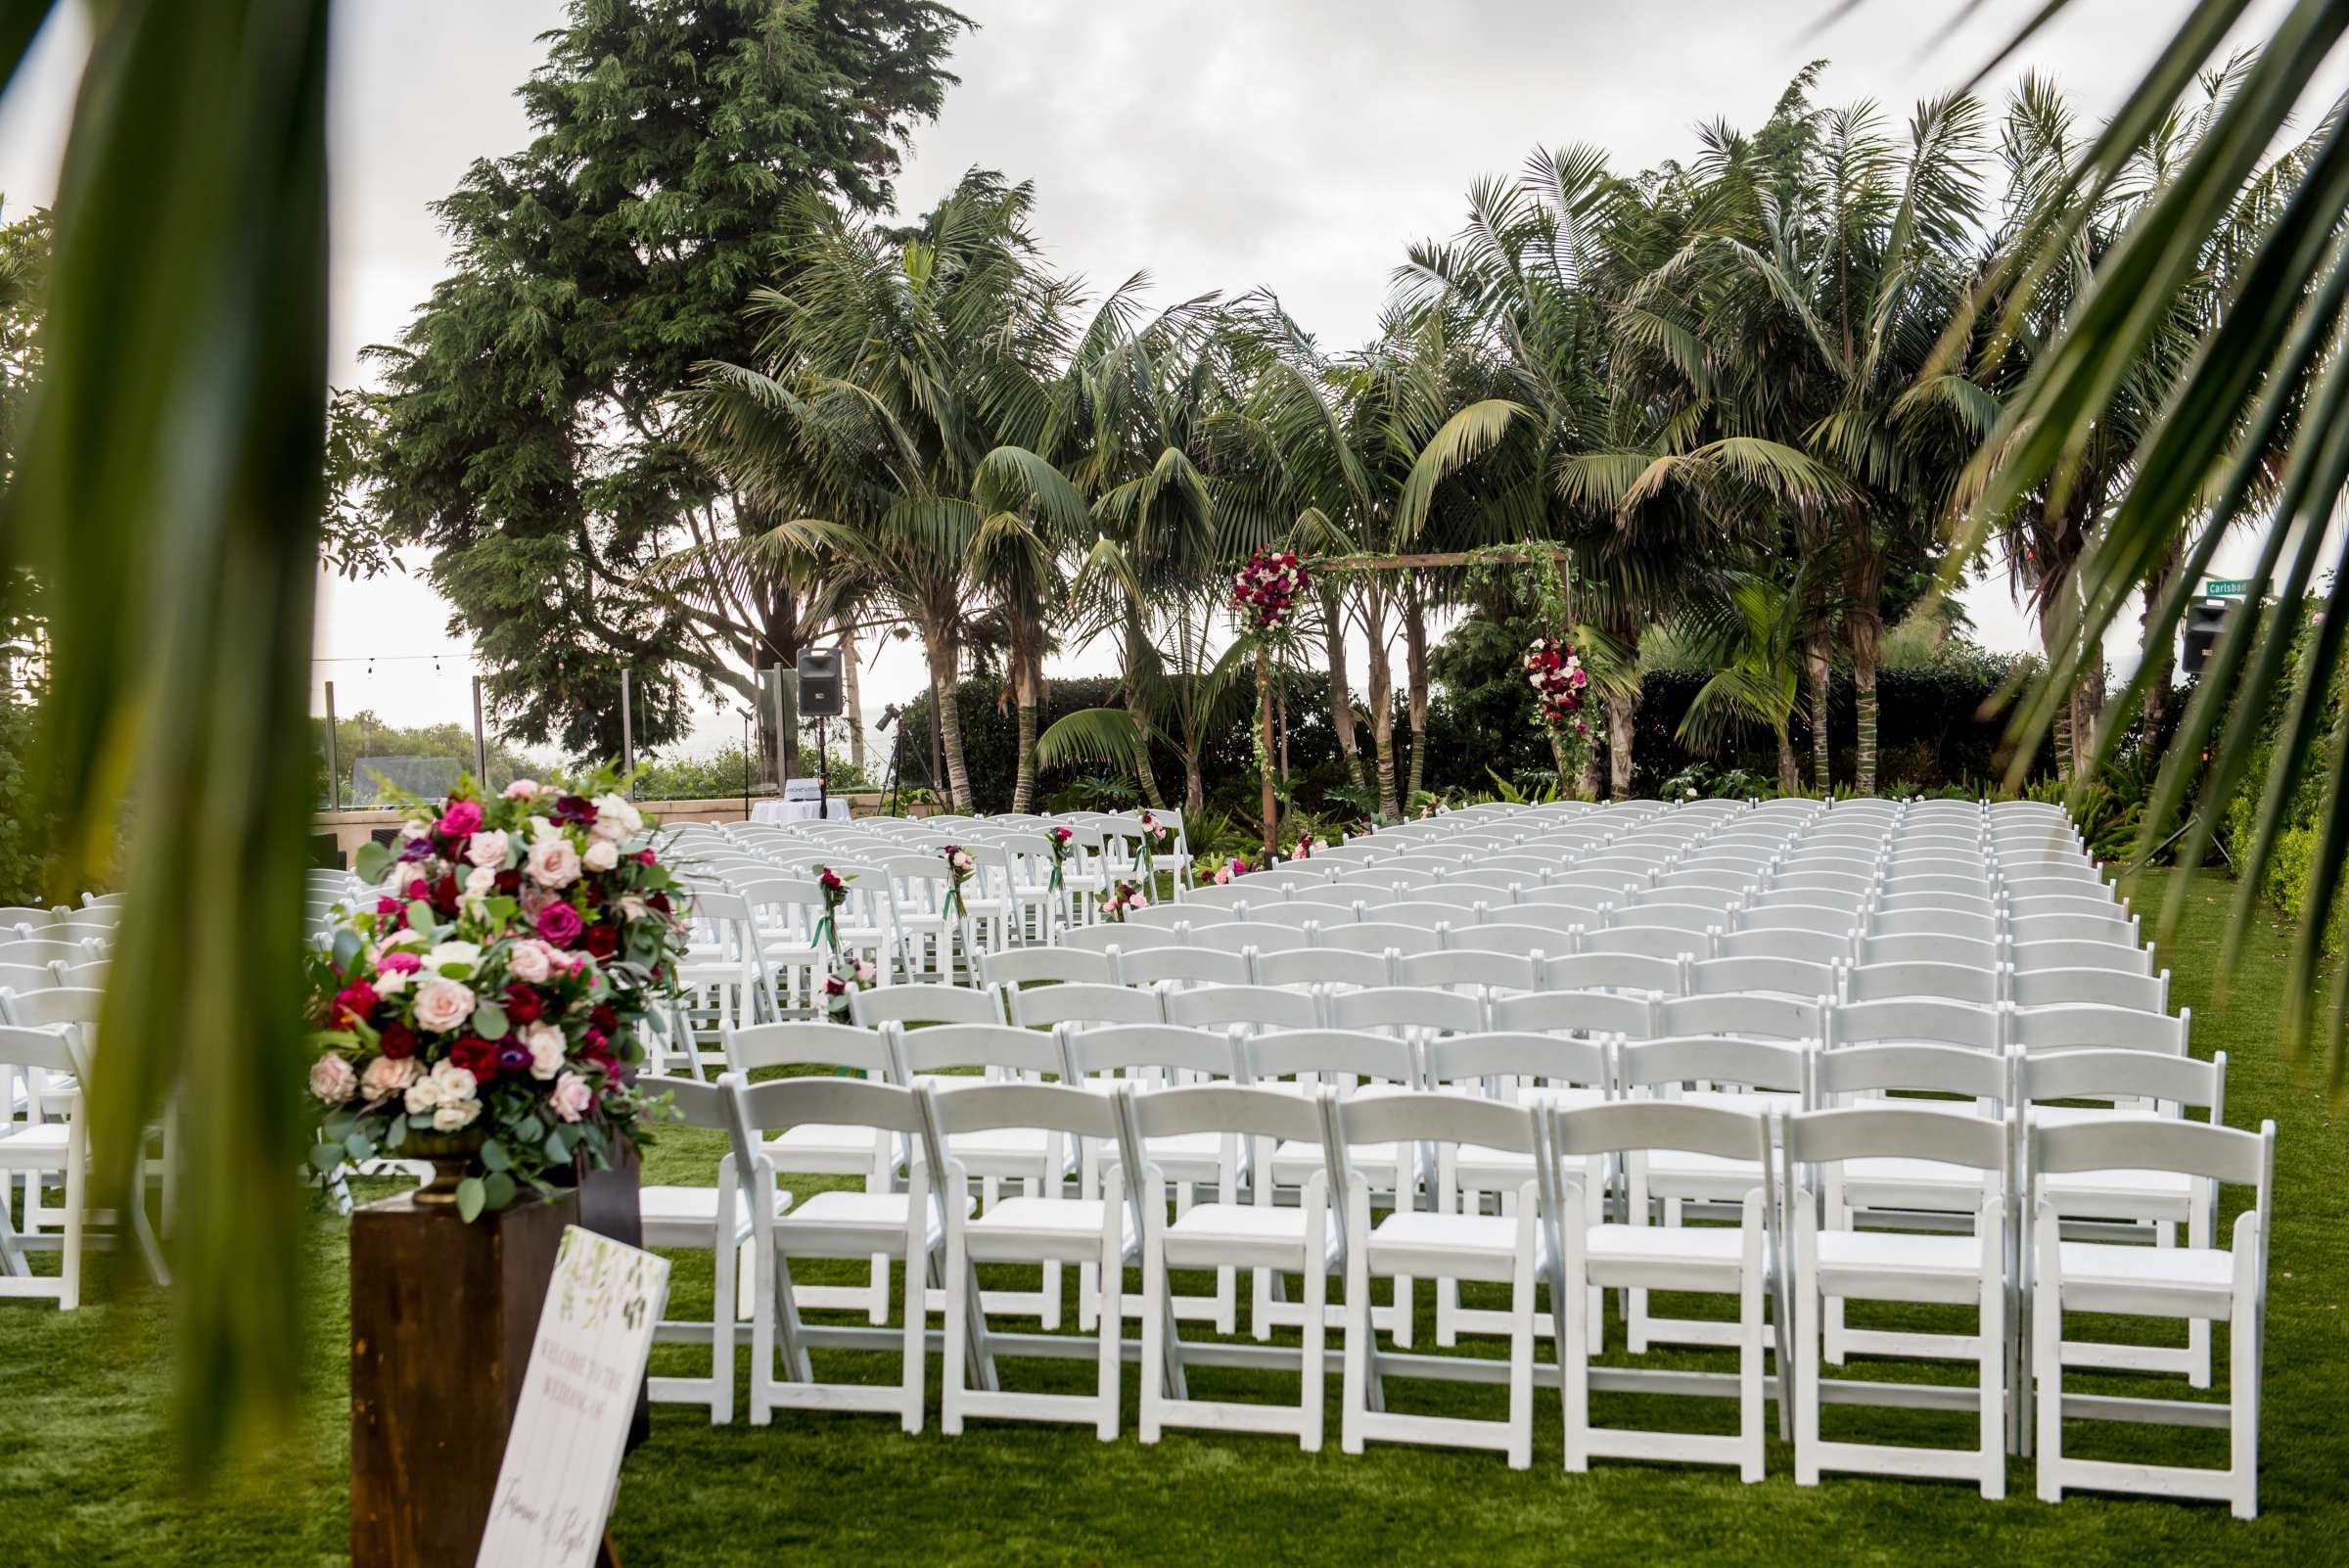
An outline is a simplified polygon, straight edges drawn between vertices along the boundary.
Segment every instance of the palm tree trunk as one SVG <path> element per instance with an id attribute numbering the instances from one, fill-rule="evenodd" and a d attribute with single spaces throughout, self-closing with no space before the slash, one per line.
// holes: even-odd
<path id="1" fill-rule="evenodd" d="M 1786 728 L 1782 726 L 1775 733 L 1777 756 L 1777 781 L 1780 794 L 1784 796 L 1795 795 L 1800 789 L 1800 776 L 1798 759 Z"/>
<path id="2" fill-rule="evenodd" d="M 1813 790 L 1823 799 L 1832 792 L 1828 707 L 1831 661 L 1827 631 L 1822 627 L 1804 639 L 1804 661 L 1810 695 L 1810 721 L 1813 758 Z"/>
<path id="3" fill-rule="evenodd" d="M 1204 810 L 1204 785 L 1203 772 L 1198 752 L 1186 751 L 1183 758 L 1184 773 L 1184 814 L 1186 826 L 1195 820 Z"/>
<path id="4" fill-rule="evenodd" d="M 2154 622 L 2157 606 L 2179 569 L 2185 534 L 2174 536 L 2169 552 L 2147 577 L 2143 591 L 2144 610 L 2141 616 L 2141 663 L 2150 670 L 2142 701 L 2143 729 L 2147 738 L 2158 738 L 2164 728 L 2171 701 L 2174 658 L 2171 628 L 2165 625 L 2156 630 Z"/>
<path id="5" fill-rule="evenodd" d="M 1342 608 L 1338 589 L 1325 577 L 1319 590 L 1322 608 L 1332 727 L 1349 779 L 1359 789 L 1367 791 L 1370 782 L 1360 755 L 1348 682 Z"/>
<path id="6" fill-rule="evenodd" d="M 1406 802 L 1422 793 L 1425 774 L 1425 743 L 1430 695 L 1427 629 L 1424 603 L 1416 579 L 1406 577 L 1404 600 L 1406 666 L 1406 688 L 1410 742 Z"/>
<path id="7" fill-rule="evenodd" d="M 1855 792 L 1863 797 L 1878 793 L 1878 725 L 1877 673 L 1882 642 L 1881 589 L 1882 564 L 1869 520 L 1863 513 L 1853 519 L 1854 544 L 1847 579 L 1848 597 L 1845 624 L 1853 665 L 1856 715 Z"/>
<path id="8" fill-rule="evenodd" d="M 844 628 L 840 644 L 843 663 L 844 695 L 846 699 L 851 761 L 853 767 L 861 772 L 867 761 L 867 741 L 861 704 L 860 662 L 853 633 Z"/>
<path id="9" fill-rule="evenodd" d="M 1620 801 L 1632 799 L 1634 765 L 1634 717 L 1639 701 L 1635 692 L 1606 695 L 1603 704 L 1608 733 L 1609 789 L 1611 799 Z"/>
<path id="10" fill-rule="evenodd" d="M 1036 772 L 1035 753 L 1042 692 L 1041 653 L 1038 647 L 1032 645 L 1013 649 L 1008 671 L 1017 713 L 1016 772 L 1011 810 L 1024 813 L 1032 809 Z"/>
<path id="11" fill-rule="evenodd" d="M 1137 734 L 1144 737 L 1136 756 L 1137 782 L 1145 805 L 1154 809 L 1164 808 L 1164 803 L 1148 756 L 1151 711 L 1149 703 L 1134 673 L 1142 665 L 1142 651 L 1147 645 L 1138 604 L 1128 604 L 1127 614 L 1126 703 Z"/>
<path id="12" fill-rule="evenodd" d="M 1378 813 L 1393 819 L 1402 816 L 1397 794 L 1396 762 L 1393 747 L 1393 685 L 1385 639 L 1385 609 L 1378 589 L 1367 592 L 1365 621 L 1369 646 L 1366 696 L 1376 753 Z"/>
<path id="13" fill-rule="evenodd" d="M 974 808 L 966 763 L 956 694 L 960 648 L 950 632 L 936 627 L 926 636 L 934 700 L 938 720 L 936 730 L 943 749 L 948 803 L 951 809 L 964 812 Z"/>

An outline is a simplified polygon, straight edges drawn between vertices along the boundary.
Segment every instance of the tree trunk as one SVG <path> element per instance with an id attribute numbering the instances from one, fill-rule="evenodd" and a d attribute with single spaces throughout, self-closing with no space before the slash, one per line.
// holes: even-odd
<path id="1" fill-rule="evenodd" d="M 1149 758 L 1149 744 L 1151 710 L 1136 673 L 1143 662 L 1143 651 L 1147 646 L 1146 634 L 1137 605 L 1128 606 L 1125 696 L 1127 707 L 1141 739 L 1136 759 L 1137 780 L 1145 806 L 1155 809 L 1164 808 L 1164 804 Z"/>
<path id="2" fill-rule="evenodd" d="M 852 766 L 861 772 L 867 763 L 867 741 L 861 702 L 860 664 L 854 634 L 844 627 L 840 645 L 842 657 L 844 689 L 849 724 L 850 759 Z"/>
<path id="3" fill-rule="evenodd" d="M 1422 792 L 1425 775 L 1425 736 L 1430 698 L 1429 658 L 1425 607 L 1415 576 L 1406 577 L 1404 596 L 1406 667 L 1406 691 L 1410 740 L 1406 804 Z"/>
<path id="4" fill-rule="evenodd" d="M 1392 673 L 1385 642 L 1385 611 L 1378 589 L 1367 589 L 1365 621 L 1368 644 L 1368 667 L 1366 676 L 1366 697 L 1376 753 L 1378 813 L 1392 819 L 1400 819 L 1401 810 L 1397 796 L 1396 761 L 1394 756 Z"/>
<path id="5" fill-rule="evenodd" d="M 1260 773 L 1263 850 L 1267 861 L 1273 856 L 1277 843 L 1277 809 L 1274 774 L 1273 698 L 1270 680 L 1270 662 L 1268 649 L 1260 643 L 1257 654 L 1257 677 L 1259 704 L 1258 769 Z"/>
<path id="6" fill-rule="evenodd" d="M 1280 665 L 1274 687 L 1275 720 L 1278 737 L 1278 777 L 1284 786 L 1290 782 L 1291 769 L 1290 729 L 1287 709 L 1288 686 L 1285 660 Z"/>
<path id="7" fill-rule="evenodd" d="M 1609 694 L 1603 701 L 1608 733 L 1610 798 L 1617 801 L 1632 799 L 1634 767 L 1634 718 L 1638 703 L 1636 693 Z"/>
<path id="8" fill-rule="evenodd" d="M 1801 786 L 1798 760 L 1786 728 L 1782 727 L 1776 732 L 1777 767 L 1777 784 L 1781 795 L 1790 796 L 1799 792 Z"/>
<path id="9" fill-rule="evenodd" d="M 1036 779 L 1036 745 L 1042 689 L 1040 650 L 1030 648 L 1013 650 L 1009 670 L 1017 715 L 1017 747 L 1015 784 L 1010 810 L 1023 813 L 1032 810 Z"/>
<path id="10" fill-rule="evenodd" d="M 1878 794 L 1878 714 L 1876 680 L 1882 638 L 1881 594 L 1882 562 L 1868 519 L 1862 514 L 1853 520 L 1854 545 L 1847 574 L 1846 634 L 1852 656 L 1856 709 L 1856 750 L 1854 791 L 1862 797 Z"/>
<path id="11" fill-rule="evenodd" d="M 1811 742 L 1813 757 L 1813 789 L 1822 800 L 1831 794 L 1831 755 L 1829 745 L 1828 702 L 1831 673 L 1831 653 L 1826 629 L 1822 627 L 1806 637 L 1803 656 L 1810 696 Z"/>
<path id="12" fill-rule="evenodd" d="M 942 630 L 934 630 L 926 637 L 938 723 L 933 727 L 943 748 L 948 807 L 966 813 L 974 808 L 965 759 L 956 693 L 960 650 L 953 637 Z"/>
<path id="13" fill-rule="evenodd" d="M 1367 792 L 1370 782 L 1360 755 L 1348 682 L 1342 608 L 1338 589 L 1325 576 L 1320 586 L 1332 726 L 1348 777 L 1358 788 Z"/>
<path id="14" fill-rule="evenodd" d="M 2174 665 L 2173 639 L 2169 627 L 2160 628 L 2158 636 L 2153 623 L 2157 605 L 2180 568 L 2184 534 L 2176 535 L 2166 556 L 2148 576 L 2143 589 L 2144 609 L 2141 616 L 2141 663 L 2150 670 L 2142 700 L 2143 729 L 2148 739 L 2157 740 L 2162 733 L 2171 702 Z"/>
<path id="15" fill-rule="evenodd" d="M 1204 779 L 1199 754 L 1194 751 L 1186 751 L 1183 758 L 1185 783 L 1183 807 L 1186 827 L 1193 823 L 1204 810 Z"/>

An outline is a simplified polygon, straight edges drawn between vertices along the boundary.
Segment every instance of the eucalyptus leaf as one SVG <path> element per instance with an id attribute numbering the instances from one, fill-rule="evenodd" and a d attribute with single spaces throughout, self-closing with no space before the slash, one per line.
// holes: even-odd
<path id="1" fill-rule="evenodd" d="M 333 939 L 332 953 L 337 970 L 347 970 L 359 952 L 361 943 L 357 933 L 347 927 L 338 931 Z"/>
<path id="2" fill-rule="evenodd" d="M 503 1007 L 495 1002 L 480 1001 L 475 1007 L 472 1024 L 474 1032 L 485 1040 L 495 1041 L 506 1037 L 510 1030 L 510 1022 Z"/>
<path id="3" fill-rule="evenodd" d="M 392 860 L 392 852 L 389 847 L 371 840 L 359 847 L 353 854 L 352 869 L 361 881 L 373 885 L 381 883 Z"/>
<path id="4" fill-rule="evenodd" d="M 376 1151 L 375 1143 L 367 1134 L 354 1130 L 346 1135 L 342 1144 L 353 1161 L 363 1162 L 374 1158 Z"/>
<path id="5" fill-rule="evenodd" d="M 406 909 L 406 924 L 410 929 L 429 934 L 435 929 L 435 918 L 430 904 L 426 900 L 418 899 L 410 902 Z"/>
<path id="6" fill-rule="evenodd" d="M 481 1152 L 482 1163 L 491 1173 L 507 1172 L 513 1162 L 503 1142 L 495 1137 L 486 1140 Z"/>
<path id="7" fill-rule="evenodd" d="M 516 1184 L 512 1176 L 508 1172 L 498 1171 L 489 1174 L 483 1181 L 486 1206 L 493 1210 L 502 1210 L 512 1203 L 516 1195 Z"/>
<path id="8" fill-rule="evenodd" d="M 477 1219 L 484 1210 L 486 1200 L 486 1190 L 484 1180 L 479 1177 L 467 1177 L 459 1183 L 456 1193 L 456 1205 L 461 1219 L 468 1222 Z"/>

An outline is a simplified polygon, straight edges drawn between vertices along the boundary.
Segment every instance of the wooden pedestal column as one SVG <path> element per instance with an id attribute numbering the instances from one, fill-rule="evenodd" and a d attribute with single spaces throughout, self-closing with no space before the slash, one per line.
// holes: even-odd
<path id="1" fill-rule="evenodd" d="M 351 1568 L 467 1568 L 475 1561 L 564 1225 L 576 1223 L 633 1245 L 641 1241 L 633 1156 L 622 1169 L 589 1174 L 580 1188 L 464 1222 L 451 1207 L 420 1207 L 406 1194 L 356 1210 L 350 1237 Z M 649 1411 L 641 1392 L 631 1449 L 649 1432 Z"/>

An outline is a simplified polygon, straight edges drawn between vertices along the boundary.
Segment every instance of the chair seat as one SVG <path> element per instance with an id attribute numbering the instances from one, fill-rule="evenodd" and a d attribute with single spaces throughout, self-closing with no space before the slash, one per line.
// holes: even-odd
<path id="1" fill-rule="evenodd" d="M 720 1189 L 714 1186 L 656 1186 L 639 1188 L 639 1212 L 646 1233 L 646 1245 L 676 1245 L 662 1235 L 714 1236 Z M 736 1212 L 736 1240 L 748 1238 L 753 1226 L 746 1207 Z M 775 1215 L 780 1218 L 791 1209 L 794 1199 L 790 1192 L 776 1193 Z"/>
<path id="2" fill-rule="evenodd" d="M 1817 1255 L 1821 1270 L 1847 1269 L 1969 1277 L 1979 1276 L 1982 1269 L 1982 1242 L 1970 1236 L 1833 1229 L 1819 1233 Z"/>
<path id="3" fill-rule="evenodd" d="M 1607 1223 L 1589 1227 L 1585 1251 L 1593 1259 L 1670 1262 L 1692 1262 L 1734 1265 L 1741 1260 L 1745 1241 L 1740 1226 L 1673 1226 Z"/>
<path id="4" fill-rule="evenodd" d="M 876 1232 L 902 1232 L 906 1224 L 910 1194 L 830 1190 L 813 1194 L 788 1217 L 792 1246 L 802 1246 L 808 1232 L 834 1231 L 861 1235 Z M 931 1208 L 927 1241 L 933 1247 L 943 1243 L 944 1229 L 935 1207 Z M 961 1198 L 966 1219 L 976 1210 L 976 1199 L 967 1193 Z"/>
<path id="5" fill-rule="evenodd" d="M 869 1164 L 879 1148 L 879 1137 L 871 1127 L 838 1126 L 811 1123 L 794 1126 L 762 1145 L 771 1156 L 776 1170 L 801 1170 L 808 1168 L 788 1163 L 795 1158 L 806 1159 L 821 1156 L 844 1160 L 854 1159 Z"/>
<path id="6" fill-rule="evenodd" d="M 2234 1254 L 2219 1249 L 2096 1243 L 2061 1243 L 2058 1262 L 2065 1287 L 2108 1285 L 2126 1287 L 2147 1286 L 2225 1291 L 2232 1288 L 2234 1266 Z"/>
<path id="7" fill-rule="evenodd" d="M 1301 1208 L 1215 1202 L 1197 1205 L 1168 1226 L 1166 1234 L 1170 1241 L 1304 1244 L 1307 1231 L 1306 1212 Z M 1343 1249 L 1336 1225 L 1328 1224 L 1324 1230 L 1326 1249 L 1333 1258 Z"/>
<path id="8" fill-rule="evenodd" d="M 1510 1258 L 1515 1256 L 1519 1226 L 1517 1218 L 1412 1211 L 1391 1214 L 1374 1227 L 1368 1244 L 1374 1257 L 1380 1250 L 1406 1250 L 1421 1254 L 1455 1254 L 1462 1257 Z M 1545 1264 L 1548 1257 L 1547 1227 L 1537 1228 L 1541 1260 Z"/>
<path id="9" fill-rule="evenodd" d="M 1098 1235 L 1103 1225 L 1103 1200 L 1016 1196 L 1001 1200 L 970 1223 L 973 1232 L 1013 1232 L 1061 1236 Z M 1121 1203 L 1121 1234 L 1130 1243 L 1134 1225 L 1130 1209 Z"/>

